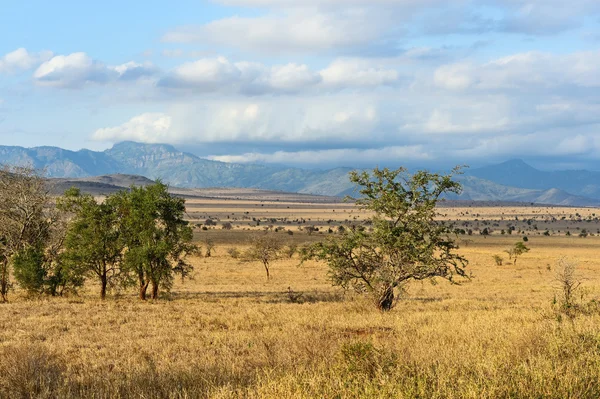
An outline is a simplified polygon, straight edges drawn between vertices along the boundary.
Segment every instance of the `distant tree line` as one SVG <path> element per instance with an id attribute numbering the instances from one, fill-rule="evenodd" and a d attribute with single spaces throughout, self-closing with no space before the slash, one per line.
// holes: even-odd
<path id="1" fill-rule="evenodd" d="M 171 195 L 166 185 L 159 181 L 146 187 L 135 187 L 110 195 L 101 202 L 73 187 L 55 200 L 49 193 L 46 180 L 33 168 L 4 166 L 0 170 L 0 298 L 5 302 L 12 287 L 11 275 L 28 294 L 44 294 L 57 296 L 76 291 L 89 279 L 94 279 L 99 283 L 101 299 L 105 298 L 110 287 L 137 287 L 139 299 L 158 298 L 160 291 L 169 291 L 177 274 L 185 277 L 192 271 L 192 267 L 185 259 L 199 249 L 192 243 L 193 230 L 184 219 L 185 200 Z"/>

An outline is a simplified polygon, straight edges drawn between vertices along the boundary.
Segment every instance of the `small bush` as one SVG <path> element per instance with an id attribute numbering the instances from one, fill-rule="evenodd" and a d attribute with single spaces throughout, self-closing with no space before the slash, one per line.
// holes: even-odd
<path id="1" fill-rule="evenodd" d="M 499 255 L 493 255 L 493 259 L 494 259 L 496 265 L 498 266 L 502 266 L 503 264 L 503 258 Z"/>
<path id="2" fill-rule="evenodd" d="M 233 259 L 237 259 L 240 257 L 241 253 L 237 248 L 233 247 L 228 249 L 227 252 Z"/>

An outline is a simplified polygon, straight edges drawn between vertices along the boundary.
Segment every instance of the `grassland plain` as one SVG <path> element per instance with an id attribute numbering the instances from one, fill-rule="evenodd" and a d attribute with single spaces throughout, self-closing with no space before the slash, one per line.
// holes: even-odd
<path id="1" fill-rule="evenodd" d="M 505 397 L 600 398 L 600 315 L 594 311 L 584 312 L 572 320 L 557 318 L 551 301 L 560 292 L 555 277 L 558 258 L 565 256 L 577 262 L 583 283 L 586 303 L 600 295 L 600 238 L 558 235 L 544 236 L 528 225 L 530 251 L 513 264 L 497 266 L 492 258 L 522 238 L 519 234 L 463 237 L 461 251 L 469 260 L 473 279 L 459 286 L 421 282 L 411 284 L 407 295 L 389 314 L 376 311 L 369 298 L 342 292 L 330 285 L 325 264 L 308 262 L 300 266 L 297 258 L 275 261 L 269 282 L 260 263 L 242 263 L 228 255 L 228 248 L 244 249 L 246 237 L 275 219 L 295 234 L 277 233 L 282 239 L 297 243 L 324 238 L 323 229 L 309 236 L 298 222 L 287 225 L 281 219 L 323 222 L 323 226 L 362 220 L 366 216 L 341 204 L 309 209 L 293 204 L 256 203 L 240 206 L 190 204 L 189 213 L 198 224 L 210 217 L 221 222 L 244 214 L 229 231 L 218 226 L 196 231 L 199 242 L 210 239 L 217 245 L 210 258 L 194 258 L 194 280 L 178 281 L 169 296 L 156 301 L 139 302 L 132 291 L 120 291 L 104 302 L 97 299 L 97 288 L 91 283 L 76 297 L 26 299 L 18 289 L 12 294 L 11 302 L 0 306 L 0 396 L 10 398 L 108 398 L 129 397 L 152 398 L 356 398 L 500 398 Z M 570 223 L 591 226 L 597 210 L 566 208 L 526 208 L 445 208 L 440 211 L 449 219 L 469 219 L 470 223 L 536 218 L 537 223 Z M 565 219 L 545 216 L 564 213 Z M 262 222 L 251 227 L 252 217 Z"/>

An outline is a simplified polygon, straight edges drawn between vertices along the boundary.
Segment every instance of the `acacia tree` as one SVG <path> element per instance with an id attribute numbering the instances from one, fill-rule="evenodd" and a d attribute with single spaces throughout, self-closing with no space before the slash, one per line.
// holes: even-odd
<path id="1" fill-rule="evenodd" d="M 444 175 L 422 171 L 410 175 L 404 167 L 394 170 L 376 168 L 371 172 L 350 172 L 350 181 L 360 186 L 361 197 L 355 201 L 360 208 L 374 212 L 371 232 L 357 228 L 344 229 L 339 237 L 331 237 L 325 241 L 313 244 L 303 254 L 303 259 L 317 259 L 327 261 L 330 268 L 329 274 L 333 283 L 346 289 L 352 288 L 360 292 L 369 292 L 375 295 L 377 307 L 381 310 L 390 310 L 395 302 L 396 292 L 411 280 L 434 279 L 438 277 L 454 282 L 456 277 L 467 278 L 465 268 L 468 262 L 464 257 L 456 253 L 458 247 L 454 240 L 452 228 L 441 221 L 436 221 L 436 205 L 443 193 L 460 193 L 461 185 L 451 178 L 461 170 L 457 167 L 450 174 Z"/>
<path id="2" fill-rule="evenodd" d="M 121 241 L 125 248 L 122 264 L 122 271 L 137 280 L 139 291 L 139 298 L 143 300 L 147 299 L 147 288 L 152 285 L 152 299 L 158 298 L 160 287 L 168 291 L 172 285 L 175 272 L 186 276 L 192 270 L 192 266 L 186 262 L 186 256 L 196 251 L 197 247 L 191 243 L 193 236 L 192 229 L 183 218 L 185 211 L 185 200 L 169 194 L 167 186 L 158 180 L 155 184 L 144 187 L 133 187 L 128 191 L 123 191 L 108 198 L 107 202 L 116 209 L 120 232 Z"/>
<path id="3" fill-rule="evenodd" d="M 124 248 L 117 222 L 117 214 L 116 209 L 110 201 L 106 201 L 99 203 L 90 195 L 82 195 L 79 189 L 71 188 L 58 201 L 58 207 L 61 211 L 73 214 L 66 237 L 64 258 L 80 267 L 82 273 L 95 275 L 99 279 L 100 285 L 100 296 L 103 301 L 106 297 L 107 287 L 113 277 L 117 275 Z"/>
<path id="4" fill-rule="evenodd" d="M 272 261 L 280 257 L 281 255 L 282 244 L 277 238 L 267 233 L 264 234 L 256 235 L 251 240 L 249 248 L 245 255 L 246 260 L 253 261 L 260 261 L 265 268 L 267 279 L 270 279 L 270 265 Z"/>
<path id="5" fill-rule="evenodd" d="M 513 265 L 516 265 L 517 259 L 521 255 L 530 251 L 530 248 L 525 245 L 522 241 L 518 241 L 512 247 L 505 251 L 509 256 L 509 260 L 513 260 Z"/>

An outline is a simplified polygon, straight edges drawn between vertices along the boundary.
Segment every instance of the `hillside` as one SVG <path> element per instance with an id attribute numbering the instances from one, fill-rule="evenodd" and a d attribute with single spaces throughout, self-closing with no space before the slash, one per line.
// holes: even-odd
<path id="1" fill-rule="evenodd" d="M 88 150 L 70 151 L 55 147 L 39 147 L 31 148 L 0 146 L 0 163 L 29 165 L 46 170 L 47 177 L 56 178 L 57 191 L 76 181 L 78 186 L 97 193 L 113 190 L 135 184 L 147 184 L 141 176 L 150 180 L 161 179 L 174 187 L 185 188 L 248 188 L 284 192 L 330 196 L 341 196 L 355 194 L 354 188 L 347 178 L 350 168 L 339 168 L 328 170 L 313 170 L 265 165 L 227 163 L 204 159 L 165 144 L 144 144 L 132 142 L 122 142 L 105 151 L 97 152 Z M 463 193 L 453 199 L 481 201 L 507 201 L 580 206 L 596 206 L 600 204 L 600 172 L 580 171 L 540 171 L 518 159 L 497 165 L 468 170 L 466 174 L 459 178 L 464 186 Z"/>
<path id="2" fill-rule="evenodd" d="M 512 160 L 499 164 L 470 170 L 466 171 L 468 175 L 491 181 L 503 185 L 521 188 L 540 190 L 559 189 L 573 195 L 597 199 L 600 199 L 600 172 L 581 170 L 547 171 L 542 171 L 534 168 L 521 160 Z"/>

